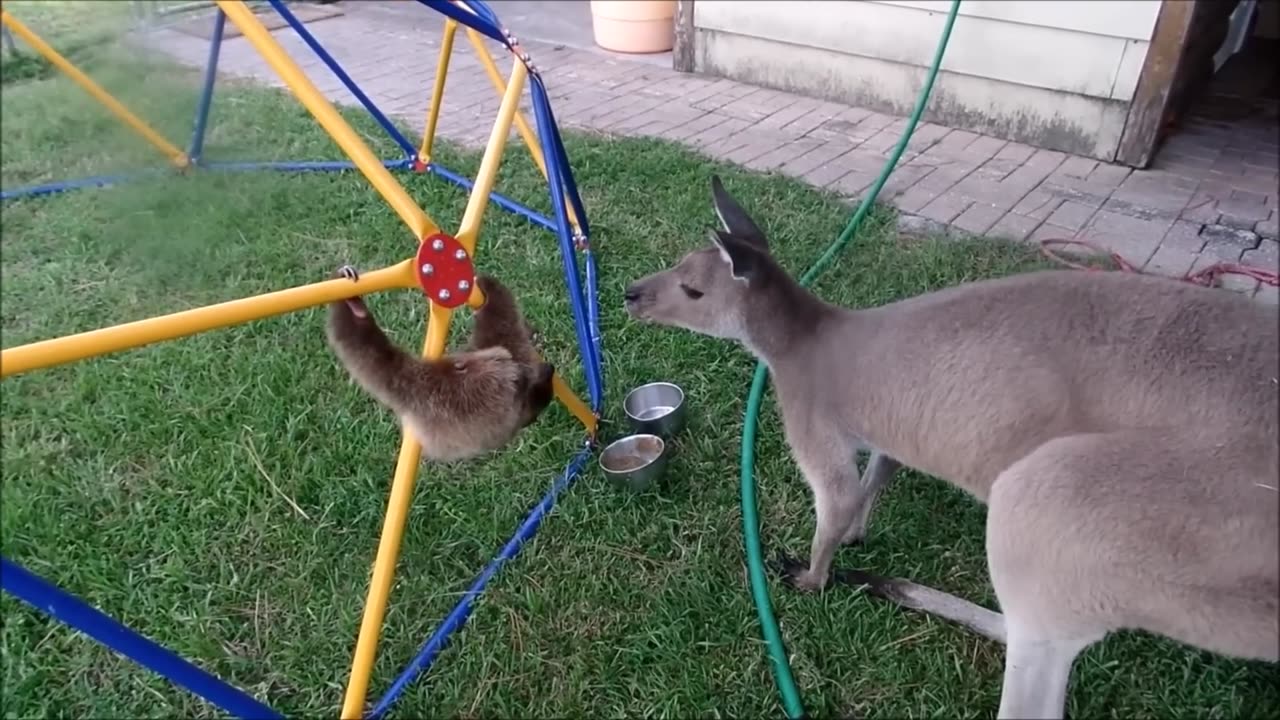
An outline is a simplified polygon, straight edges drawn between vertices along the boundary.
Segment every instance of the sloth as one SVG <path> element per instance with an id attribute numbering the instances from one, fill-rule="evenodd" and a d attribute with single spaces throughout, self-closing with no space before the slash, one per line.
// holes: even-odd
<path id="1" fill-rule="evenodd" d="M 469 459 L 505 446 L 523 429 L 532 424 L 552 401 L 554 367 L 539 358 L 531 331 L 508 288 L 491 276 L 477 275 L 476 282 L 486 300 L 474 313 L 472 334 L 465 349 L 431 360 L 409 353 L 393 343 L 380 328 L 364 300 L 357 295 L 328 305 L 327 341 L 348 373 L 362 389 L 397 416 L 400 422 L 419 442 L 425 459 L 446 462 Z M 359 276 L 351 266 L 341 267 L 337 275 L 355 281 Z"/>

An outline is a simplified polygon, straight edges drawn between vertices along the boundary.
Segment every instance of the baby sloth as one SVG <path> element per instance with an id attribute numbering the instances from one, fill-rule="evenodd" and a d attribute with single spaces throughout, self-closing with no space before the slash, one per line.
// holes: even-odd
<path id="1" fill-rule="evenodd" d="M 409 353 L 389 341 L 360 296 L 329 304 L 327 336 L 333 351 L 356 382 L 380 403 L 393 411 L 421 445 L 423 456 L 434 461 L 461 461 L 504 446 L 521 430 L 536 420 L 552 399 L 553 366 L 538 359 L 530 329 L 521 315 L 511 291 L 491 276 L 478 275 L 475 282 L 485 296 L 485 304 L 474 312 L 473 330 L 467 348 L 432 361 Z M 337 275 L 357 280 L 356 271 L 345 265 Z"/>

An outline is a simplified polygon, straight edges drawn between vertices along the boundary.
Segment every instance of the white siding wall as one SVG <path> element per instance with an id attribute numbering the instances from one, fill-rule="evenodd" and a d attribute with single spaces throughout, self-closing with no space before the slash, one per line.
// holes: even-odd
<path id="1" fill-rule="evenodd" d="M 1104 157 L 1113 156 L 1159 12 L 1160 0 L 964 0 L 935 89 L 934 118 L 939 122 L 984 131 L 1037 145 Z M 934 52 L 950 3 L 945 0 L 810 1 L 806 0 L 694 0 L 698 70 L 903 113 L 911 106 Z"/>

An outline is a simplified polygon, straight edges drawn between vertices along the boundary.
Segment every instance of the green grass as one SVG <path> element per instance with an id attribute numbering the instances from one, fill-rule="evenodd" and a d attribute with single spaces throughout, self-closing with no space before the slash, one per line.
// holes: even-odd
<path id="1" fill-rule="evenodd" d="M 324 344 L 321 309 L 7 379 L 3 394 L 2 552 L 293 716 L 333 716 L 341 700 L 397 448 L 395 422 L 348 382 Z M 628 322 L 621 310 L 621 289 L 632 279 L 665 266 L 701 241 L 712 214 L 706 180 L 716 170 L 766 227 L 784 264 L 798 274 L 842 228 L 850 208 L 788 179 L 747 174 L 662 143 L 569 136 L 566 142 L 591 216 L 599 259 L 610 420 L 628 386 L 667 379 L 686 387 L 693 413 L 663 485 L 643 495 L 620 495 L 593 469 L 565 496 L 524 553 L 495 579 L 469 624 L 395 710 L 398 717 L 778 717 L 779 710 L 746 581 L 737 488 L 739 432 L 752 361 L 728 343 Z M 326 278 L 341 262 L 371 269 L 406 257 L 413 247 L 400 222 L 356 175 L 196 174 L 4 205 L 1 309 L 4 347 Z M 806 702 L 815 717 L 991 716 L 997 706 L 1001 669 L 1000 648 L 952 627 L 840 589 L 813 597 L 774 585 L 776 607 Z M 580 445 L 581 432 L 557 406 L 506 452 L 466 466 L 423 468 L 372 685 L 378 696 Z M 217 716 L 213 708 L 5 596 L 2 642 L 5 717 Z M 1091 649 L 1076 666 L 1070 711 L 1074 717 L 1275 717 L 1280 696 L 1269 668 L 1222 659 L 1149 637 L 1128 633 Z M 935 479 L 900 479 L 884 496 L 865 548 L 843 550 L 837 563 L 916 579 L 989 604 L 980 505 Z M 148 164 L 153 154 L 91 108 L 61 79 L 7 86 L 2 110 L 4 186 Z M 1025 248 L 990 242 L 897 242 L 882 211 L 815 288 L 849 307 L 873 305 L 962 281 L 1020 271 L 1038 262 Z M 577 360 L 553 237 L 493 207 L 486 216 L 479 265 L 509 282 L 546 338 L 551 360 L 570 371 Z M 337 158 L 337 149 L 292 101 L 272 91 L 220 87 L 207 156 Z M 770 401 L 762 418 L 758 468 L 765 543 L 805 554 L 814 521 Z M 102 68 L 111 85 L 129 88 L 157 125 L 184 139 L 195 97 L 187 75 L 143 67 Z M 404 291 L 371 299 L 393 338 L 417 345 L 425 316 L 421 295 Z M 465 197 L 441 180 L 407 175 L 406 188 L 447 228 L 457 227 Z M 544 186 L 523 153 L 511 152 L 503 168 L 499 189 L 545 210 Z M 475 172 L 479 157 L 445 147 L 439 159 L 467 175 Z"/>
<path id="2" fill-rule="evenodd" d="M 130 2 L 95 2 L 91 0 L 8 0 L 4 7 L 17 19 L 46 41 L 60 54 L 79 67 L 92 64 L 98 50 L 119 37 L 130 25 Z M 56 68 L 13 34 L 19 50 L 12 54 L 5 52 L 0 58 L 0 86 L 49 77 L 57 72 Z"/>

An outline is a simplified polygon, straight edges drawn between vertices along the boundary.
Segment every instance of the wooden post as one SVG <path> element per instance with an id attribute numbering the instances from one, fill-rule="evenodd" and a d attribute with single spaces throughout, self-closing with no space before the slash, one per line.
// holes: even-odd
<path id="1" fill-rule="evenodd" d="M 1141 169 L 1149 165 L 1154 155 L 1159 137 L 1160 127 L 1180 63 L 1195 5 L 1191 0 L 1163 0 L 1134 96 L 1131 103 L 1115 158 L 1117 162 Z"/>
<path id="2" fill-rule="evenodd" d="M 677 0 L 676 7 L 674 44 L 673 51 L 673 69 L 679 72 L 692 73 L 695 69 L 695 43 L 693 6 L 695 0 Z"/>

